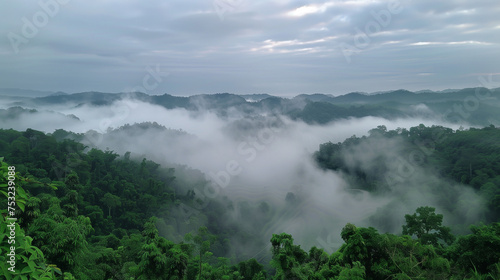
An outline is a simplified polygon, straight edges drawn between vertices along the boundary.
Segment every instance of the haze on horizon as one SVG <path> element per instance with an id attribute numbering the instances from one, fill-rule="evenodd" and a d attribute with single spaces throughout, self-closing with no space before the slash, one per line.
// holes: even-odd
<path id="1" fill-rule="evenodd" d="M 454 0 L 445 2 L 400 0 L 396 1 L 310 1 L 306 3 L 294 0 L 265 1 L 231 0 L 191 1 L 95 1 L 43 0 L 39 2 L 21 1 L 1 3 L 0 46 L 0 85 L 4 88 L 19 88 L 72 93 L 86 91 L 120 92 L 143 88 L 149 94 L 190 95 L 223 92 L 239 94 L 264 93 L 282 96 L 292 96 L 304 93 L 321 93 L 338 95 L 356 91 L 371 92 L 403 88 L 414 91 L 427 89 L 438 90 L 479 86 L 478 77 L 492 75 L 493 80 L 498 80 L 500 31 L 499 6 L 485 0 L 470 2 Z"/>

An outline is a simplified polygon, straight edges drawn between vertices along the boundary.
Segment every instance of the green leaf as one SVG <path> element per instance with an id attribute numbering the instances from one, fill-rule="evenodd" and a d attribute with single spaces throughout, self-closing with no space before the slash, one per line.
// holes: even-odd
<path id="1" fill-rule="evenodd" d="M 21 196 L 21 198 L 26 199 L 27 197 L 27 195 L 23 188 L 19 187 L 17 188 L 16 189 L 18 196 Z"/>
<path id="2" fill-rule="evenodd" d="M 21 210 L 23 213 L 25 210 L 25 204 L 26 204 L 25 200 L 21 199 L 18 199 L 17 201 L 17 205 Z"/>
<path id="3" fill-rule="evenodd" d="M 10 280 L 12 279 L 12 275 L 10 271 L 8 271 L 7 264 L 7 263 L 3 261 L 1 262 L 0 263 L 0 268 L 2 272 L 2 273 L 6 278 L 6 280 Z"/>
<path id="4" fill-rule="evenodd" d="M 60 268 L 56 267 L 53 267 L 53 271 L 54 271 L 60 275 L 64 275 L 63 274 Z"/>
<path id="5" fill-rule="evenodd" d="M 29 267 L 30 267 L 32 271 L 35 271 L 36 269 L 35 267 L 36 265 L 34 261 L 28 261 L 28 263 L 27 263 Z"/>
<path id="6" fill-rule="evenodd" d="M 21 272 L 21 274 L 27 274 L 32 272 L 33 271 L 35 270 L 33 269 L 29 266 L 27 266 L 23 268 Z"/>

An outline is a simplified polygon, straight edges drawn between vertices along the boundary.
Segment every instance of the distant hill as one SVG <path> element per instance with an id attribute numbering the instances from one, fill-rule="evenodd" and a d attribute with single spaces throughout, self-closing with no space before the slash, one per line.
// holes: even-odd
<path id="1" fill-rule="evenodd" d="M 246 94 L 244 95 L 239 95 L 242 97 L 248 102 L 257 102 L 267 98 L 273 97 L 272 95 L 266 94 Z"/>
<path id="2" fill-rule="evenodd" d="M 403 89 L 373 94 L 354 92 L 338 96 L 318 93 L 312 94 L 303 94 L 290 98 L 277 97 L 266 94 L 250 94 L 240 95 L 228 93 L 197 95 L 185 97 L 166 94 L 160 95 L 148 95 L 140 92 L 126 93 L 85 92 L 72 94 L 54 93 L 45 96 L 19 98 L 16 102 L 4 97 L 13 106 L 34 108 L 57 105 L 80 106 L 84 105 L 97 106 L 107 106 L 119 100 L 126 99 L 131 99 L 162 106 L 168 109 L 181 108 L 192 111 L 202 111 L 206 110 L 214 112 L 221 117 L 232 116 L 237 113 L 242 117 L 248 117 L 264 114 L 277 114 L 284 115 L 310 123 L 324 124 L 335 120 L 356 117 L 372 116 L 386 118 L 421 117 L 425 118 L 437 116 L 444 120 L 480 125 L 500 124 L 500 88 L 492 90 L 484 88 L 468 88 L 457 90 L 446 90 L 438 92 L 427 90 L 413 92 Z M 35 91 L 31 94 L 39 94 L 43 93 Z"/>

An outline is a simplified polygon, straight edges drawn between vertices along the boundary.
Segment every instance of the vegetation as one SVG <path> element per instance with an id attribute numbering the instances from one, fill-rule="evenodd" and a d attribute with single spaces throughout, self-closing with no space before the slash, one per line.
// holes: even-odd
<path id="1" fill-rule="evenodd" d="M 442 127 L 419 126 L 408 130 L 402 129 L 392 131 L 379 127 L 371 131 L 368 137 L 353 137 L 341 143 L 325 143 L 314 156 L 322 167 L 341 171 L 353 177 L 359 185 L 372 192 L 382 191 L 388 180 L 376 177 L 385 166 L 373 165 L 374 170 L 352 168 L 341 153 L 368 139 L 381 138 L 402 140 L 402 150 L 418 149 L 426 152 L 422 160 L 444 177 L 466 184 L 485 195 L 488 211 L 487 224 L 471 225 L 469 234 L 454 236 L 449 228 L 442 225 L 443 215 L 436 212 L 435 208 L 424 206 L 415 209 L 415 213 L 405 215 L 405 224 L 401 224 L 401 234 L 380 233 L 373 227 L 358 227 L 349 223 L 339 232 L 344 244 L 330 255 L 320 248 L 302 249 L 289 233 L 275 233 L 270 237 L 270 263 L 261 263 L 253 258 L 241 260 L 234 256 L 229 239 L 236 237 L 244 241 L 244 235 L 238 227 L 223 222 L 231 204 L 212 201 L 199 216 L 186 218 L 181 212 L 183 205 L 195 205 L 194 186 L 178 186 L 176 169 L 163 167 L 147 159 L 135 160 L 128 155 L 121 156 L 109 151 L 90 149 L 77 142 L 59 137 L 65 131 L 59 131 L 52 135 L 29 129 L 23 132 L 12 130 L 0 130 L 0 152 L 2 156 L 0 172 L 0 204 L 7 206 L 10 176 L 15 176 L 16 195 L 15 256 L 15 273 L 8 270 L 10 245 L 7 241 L 10 235 L 7 219 L 10 215 L 6 207 L 0 207 L 0 268 L 5 279 L 229 279 L 233 280 L 296 279 L 500 279 L 500 176 L 500 131 L 494 127 L 455 131 Z M 15 166 L 15 175 L 9 170 L 9 166 Z M 203 221 L 210 221 L 205 228 Z"/>
<path id="2" fill-rule="evenodd" d="M 266 95 L 243 96 L 226 93 L 222 93 L 206 95 L 198 95 L 187 97 L 173 96 L 168 94 L 151 96 L 141 92 L 129 93 L 118 93 L 86 92 L 70 94 L 62 94 L 26 99 L 21 99 L 15 104 L 23 107 L 14 107 L 7 109 L 0 109 L 0 119 L 10 120 L 18 117 L 22 114 L 36 115 L 37 111 L 21 108 L 36 105 L 59 105 L 63 104 L 77 106 L 84 104 L 101 106 L 109 105 L 118 100 L 129 98 L 161 106 L 168 109 L 181 108 L 194 112 L 208 110 L 214 112 L 221 117 L 227 116 L 229 112 L 235 110 L 249 117 L 255 117 L 263 111 L 270 114 L 275 113 L 310 123 L 324 124 L 333 121 L 357 117 L 364 117 L 369 116 L 386 118 L 407 117 L 417 117 L 421 118 L 436 117 L 455 123 L 465 123 L 484 126 L 491 124 L 500 124 L 498 114 L 499 106 L 500 88 L 489 89 L 477 87 L 458 90 L 448 90 L 444 92 L 412 92 L 405 90 L 397 90 L 373 94 L 349 93 L 344 95 L 336 96 L 321 94 L 299 95 L 293 98 L 289 99 Z M 252 99 L 257 98 L 257 102 L 247 102 L 244 97 Z M 70 115 L 65 117 L 78 120 L 75 116 Z M 463 100 L 470 100 L 472 104 L 466 104 Z M 45 110 L 45 114 L 54 113 Z"/>
<path id="3" fill-rule="evenodd" d="M 416 168 L 420 169 L 427 174 L 432 174 L 449 181 L 456 182 L 468 185 L 481 194 L 486 201 L 487 213 L 486 222 L 497 222 L 500 218 L 500 148 L 500 129 L 491 125 L 482 129 L 454 130 L 440 126 L 427 127 L 422 125 L 408 129 L 388 130 L 384 125 L 371 130 L 369 136 L 358 137 L 354 136 L 347 139 L 342 143 L 334 143 L 330 142 L 322 144 L 314 156 L 319 165 L 324 168 L 340 171 L 350 177 L 355 187 L 371 191 L 382 192 L 392 184 L 399 183 L 409 183 L 411 172 L 417 175 Z M 375 157 L 369 158 L 363 168 L 348 161 L 345 155 L 352 152 L 361 151 L 360 147 L 373 151 L 377 143 L 390 143 L 390 149 L 400 157 L 396 157 L 392 154 L 379 154 Z M 409 168 L 408 172 L 396 170 L 390 165 L 391 161 L 398 161 Z"/>

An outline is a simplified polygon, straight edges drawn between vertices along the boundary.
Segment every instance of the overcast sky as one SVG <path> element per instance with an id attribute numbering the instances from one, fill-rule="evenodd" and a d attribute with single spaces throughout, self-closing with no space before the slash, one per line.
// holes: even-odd
<path id="1" fill-rule="evenodd" d="M 411 90 L 458 88 L 479 86 L 478 77 L 491 74 L 496 81 L 500 80 L 500 2 L 483 0 L 403 0 L 397 1 L 375 0 L 298 1 L 294 0 L 263 1 L 259 0 L 198 0 L 194 1 L 126 0 L 43 0 L 39 1 L 17 0 L 0 1 L 0 87 L 6 87 L 70 92 L 94 91 L 117 92 L 138 89 L 153 94 L 187 95 L 223 92 L 242 94 L 253 93 L 266 93 L 284 96 L 311 93 L 343 94 L 354 91 L 370 92 L 403 88 Z"/>

